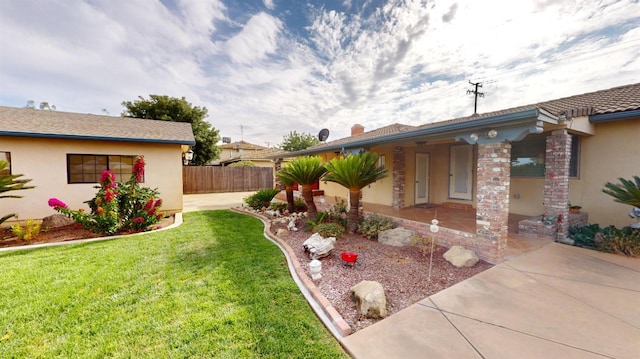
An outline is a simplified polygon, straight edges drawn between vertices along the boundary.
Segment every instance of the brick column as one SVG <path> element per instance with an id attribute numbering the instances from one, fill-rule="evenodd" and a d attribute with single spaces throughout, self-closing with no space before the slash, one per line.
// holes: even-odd
<path id="1" fill-rule="evenodd" d="M 495 263 L 502 261 L 507 244 L 509 203 L 510 175 L 511 144 L 506 142 L 501 143 L 478 144 L 477 182 L 476 233 L 477 237 L 476 250 L 489 261 Z"/>
<path id="2" fill-rule="evenodd" d="M 546 142 L 545 174 L 544 191 L 544 198 L 545 216 L 555 216 L 557 223 L 557 231 L 556 240 L 562 242 L 566 241 L 568 237 L 568 230 L 569 176 L 572 138 L 565 129 L 552 131 L 551 135 L 547 137 Z"/>
<path id="3" fill-rule="evenodd" d="M 405 156 L 405 152 L 404 148 L 399 146 L 394 148 L 393 155 L 393 169 L 392 173 L 393 179 L 393 186 L 392 207 L 395 209 L 399 209 L 405 206 L 404 198 L 405 194 L 405 175 L 406 171 Z"/>

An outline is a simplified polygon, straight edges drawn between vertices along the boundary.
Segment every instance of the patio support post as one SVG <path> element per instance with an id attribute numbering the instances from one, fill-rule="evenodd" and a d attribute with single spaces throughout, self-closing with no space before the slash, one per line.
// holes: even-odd
<path id="1" fill-rule="evenodd" d="M 393 183 L 392 208 L 397 209 L 402 209 L 405 205 L 405 181 L 406 165 L 405 152 L 404 147 L 399 146 L 394 148 L 393 153 L 393 172 L 392 170 Z"/>
<path id="2" fill-rule="evenodd" d="M 544 187 L 544 200 L 545 216 L 553 216 L 557 223 L 557 229 L 556 240 L 560 242 L 566 242 L 568 237 L 569 217 L 569 172 L 570 164 L 572 139 L 565 129 L 552 131 L 546 140 L 545 176 Z"/>
<path id="3" fill-rule="evenodd" d="M 507 142 L 478 144 L 477 177 L 476 231 L 477 238 L 476 247 L 479 256 L 493 263 L 499 263 L 503 259 L 507 244 L 509 203 L 510 177 L 511 144 Z"/>

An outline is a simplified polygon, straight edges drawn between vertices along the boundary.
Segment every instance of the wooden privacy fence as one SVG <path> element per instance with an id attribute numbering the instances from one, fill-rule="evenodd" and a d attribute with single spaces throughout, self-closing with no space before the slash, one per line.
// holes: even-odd
<path id="1" fill-rule="evenodd" d="M 274 176 L 272 168 L 264 167 L 231 167 L 209 166 L 183 166 L 183 194 L 209 193 L 256 191 L 262 189 L 274 188 Z"/>

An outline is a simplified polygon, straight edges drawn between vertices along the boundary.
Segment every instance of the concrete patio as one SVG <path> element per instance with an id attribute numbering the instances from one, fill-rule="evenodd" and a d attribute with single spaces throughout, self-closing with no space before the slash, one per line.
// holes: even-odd
<path id="1" fill-rule="evenodd" d="M 343 345 L 356 358 L 640 358 L 640 259 L 633 259 L 555 243 L 551 243 L 536 251 L 502 263 L 484 272 L 424 300 L 382 321 L 343 339 Z"/>

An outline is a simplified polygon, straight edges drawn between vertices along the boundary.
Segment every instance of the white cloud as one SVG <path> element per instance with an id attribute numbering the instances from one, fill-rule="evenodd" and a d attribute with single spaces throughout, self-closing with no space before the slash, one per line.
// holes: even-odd
<path id="1" fill-rule="evenodd" d="M 266 13 L 259 13 L 249 19 L 242 31 L 227 41 L 226 46 L 227 54 L 233 62 L 245 64 L 250 63 L 264 59 L 267 55 L 276 53 L 278 35 L 282 28 L 282 22 L 278 19 Z"/>
<path id="2" fill-rule="evenodd" d="M 212 125 L 238 141 L 241 124 L 246 142 L 276 144 L 291 130 L 314 133 L 324 127 L 331 129 L 331 140 L 349 135 L 351 124 L 362 123 L 368 130 L 398 122 L 416 125 L 472 114 L 474 99 L 466 94 L 469 80 L 485 82 L 478 110 L 484 112 L 636 82 L 640 73 L 640 19 L 640 3 L 632 0 L 564 0 L 428 2 L 422 0 L 382 1 L 376 10 L 374 0 L 337 2 L 318 9 L 305 4 L 306 15 L 294 18 L 299 22 L 306 20 L 303 28 L 293 28 L 293 3 L 277 2 L 282 14 L 237 10 L 238 3 L 224 0 L 190 1 L 185 0 L 165 1 L 133 0 L 125 2 L 72 0 L 56 3 L 25 0 L 18 2 L 0 2 L 2 56 L 0 62 L 0 105 L 23 106 L 29 99 L 52 102 L 61 110 L 98 113 L 104 107 L 113 115 L 121 113 L 120 102 L 151 94 L 185 97 L 195 105 L 208 107 Z M 263 0 L 265 8 L 275 10 L 275 1 Z"/>

